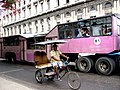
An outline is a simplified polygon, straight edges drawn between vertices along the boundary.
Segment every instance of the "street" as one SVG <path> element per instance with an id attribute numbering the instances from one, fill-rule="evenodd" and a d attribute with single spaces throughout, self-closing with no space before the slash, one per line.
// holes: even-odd
<path id="1" fill-rule="evenodd" d="M 42 89 L 47 90 L 70 90 L 69 85 L 68 87 L 67 82 L 66 76 L 61 80 L 63 81 L 47 81 L 47 80 L 43 83 L 41 84 L 37 83 L 34 77 L 35 72 L 36 70 L 34 66 L 32 65 L 20 63 L 12 64 L 14 63 L 9 63 L 5 61 L 0 61 L 0 78 L 2 78 L 6 80 L 14 82 L 29 88 L 32 90 L 44 90 Z M 107 76 L 99 75 L 95 73 L 86 73 L 76 72 L 79 74 L 81 81 L 81 86 L 80 90 L 120 90 L 120 73 L 118 72 L 117 72 L 114 74 L 110 76 Z M 5 84 L 2 84 L 2 82 L 0 82 L 0 87 L 3 86 L 1 87 L 6 87 L 9 85 Z M 20 88 L 20 87 L 16 88 L 15 90 L 19 90 L 21 89 L 17 89 Z M 13 90 L 14 86 L 13 88 L 9 88 L 9 90 Z M 6 90 L 8 89 L 4 89 L 2 90 Z"/>

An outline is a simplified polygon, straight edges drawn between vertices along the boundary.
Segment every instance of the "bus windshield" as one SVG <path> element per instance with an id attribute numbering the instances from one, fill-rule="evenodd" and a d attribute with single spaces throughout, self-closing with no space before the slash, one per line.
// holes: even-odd
<path id="1" fill-rule="evenodd" d="M 59 25 L 58 28 L 59 35 L 59 39 L 76 38 L 86 37 L 95 36 L 101 36 L 112 35 L 112 21 L 111 16 L 107 16 L 107 17 L 96 18 L 92 19 L 83 20 L 75 22 L 68 23 Z"/>
<path id="2" fill-rule="evenodd" d="M 45 38 L 43 37 L 34 37 L 30 38 L 27 38 L 27 49 L 41 49 L 46 48 L 44 46 L 36 45 L 33 44 L 35 43 L 45 41 Z"/>
<path id="3" fill-rule="evenodd" d="M 19 44 L 19 37 L 17 36 L 11 36 L 9 37 L 5 37 L 3 38 L 3 42 L 4 46 L 18 46 Z"/>

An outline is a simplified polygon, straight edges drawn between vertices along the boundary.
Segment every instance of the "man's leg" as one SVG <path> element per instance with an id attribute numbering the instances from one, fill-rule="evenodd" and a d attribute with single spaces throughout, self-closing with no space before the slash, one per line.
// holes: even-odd
<path id="1" fill-rule="evenodd" d="M 57 80 L 59 78 L 58 67 L 57 66 L 53 67 L 55 68 L 56 76 L 57 74 Z"/>

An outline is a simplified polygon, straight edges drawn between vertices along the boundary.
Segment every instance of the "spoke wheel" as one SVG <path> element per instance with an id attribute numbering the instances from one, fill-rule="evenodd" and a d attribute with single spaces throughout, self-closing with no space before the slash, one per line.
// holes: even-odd
<path id="1" fill-rule="evenodd" d="M 69 87 L 74 90 L 78 90 L 81 86 L 81 83 L 79 75 L 75 72 L 69 72 L 68 74 L 68 78 L 67 79 Z"/>
<path id="2" fill-rule="evenodd" d="M 67 72 L 71 71 L 71 69 L 67 66 L 62 68 L 64 69 L 63 70 L 61 69 L 59 73 L 60 78 L 64 77 Z"/>
<path id="3" fill-rule="evenodd" d="M 41 72 L 41 70 L 37 70 L 35 73 L 35 78 L 38 83 L 42 83 L 43 81 L 43 76 Z"/>
<path id="4" fill-rule="evenodd" d="M 47 68 L 46 73 L 50 72 L 54 72 L 54 68 L 50 67 L 51 68 Z M 53 76 L 48 76 L 48 78 L 47 76 L 48 80 L 54 81 L 53 80 L 55 76 L 56 75 L 51 75 Z"/>

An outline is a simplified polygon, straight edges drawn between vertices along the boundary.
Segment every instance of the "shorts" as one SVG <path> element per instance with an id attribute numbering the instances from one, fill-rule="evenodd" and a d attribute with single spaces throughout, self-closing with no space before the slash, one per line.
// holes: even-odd
<path id="1" fill-rule="evenodd" d="M 52 62 L 52 66 L 55 67 L 56 66 L 61 68 L 63 66 L 63 62 L 61 61 L 54 61 L 56 62 Z"/>

